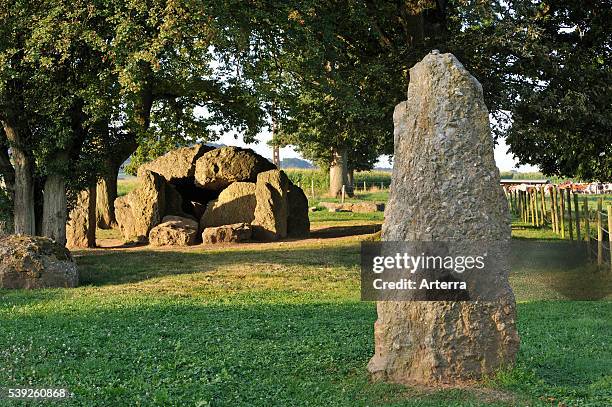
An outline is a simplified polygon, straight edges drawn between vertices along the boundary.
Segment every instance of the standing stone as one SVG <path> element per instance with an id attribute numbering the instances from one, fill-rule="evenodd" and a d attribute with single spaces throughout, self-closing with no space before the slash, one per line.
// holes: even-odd
<path id="1" fill-rule="evenodd" d="M 237 147 L 221 147 L 206 153 L 197 160 L 195 171 L 195 182 L 197 186 L 209 190 L 220 190 L 237 181 L 242 181 L 255 182 L 259 173 L 270 170 L 275 169 L 276 166 L 263 157 L 257 154 L 252 149 L 245 149 Z"/>
<path id="2" fill-rule="evenodd" d="M 139 187 L 126 195 L 115 200 L 115 211 L 117 222 L 123 236 L 126 241 L 134 240 L 141 241 L 146 241 L 149 231 L 160 223 L 165 213 L 165 189 L 166 180 L 156 173 L 146 170 L 141 175 L 141 183 Z"/>
<path id="3" fill-rule="evenodd" d="M 484 103 L 481 85 L 452 54 L 439 54 L 435 50 L 411 69 L 407 101 L 399 104 L 394 111 L 395 137 L 395 159 L 390 197 L 386 210 L 382 241 L 436 241 L 443 242 L 500 241 L 506 243 L 497 255 L 498 270 L 494 270 L 494 283 L 489 299 L 477 301 L 382 301 L 377 303 L 378 318 L 375 324 L 375 353 L 368 366 L 373 378 L 406 384 L 461 384 L 477 380 L 499 368 L 513 363 L 519 344 L 515 320 L 515 300 L 507 280 L 510 231 L 507 203 L 499 183 L 499 172 L 495 165 L 487 109 Z"/>
<path id="4" fill-rule="evenodd" d="M 95 188 L 90 189 L 79 192 L 75 205 L 69 212 L 68 219 L 66 226 L 66 236 L 67 240 L 66 245 L 68 247 L 82 248 L 95 247 L 95 226 L 96 216 L 94 212 L 92 217 L 92 203 L 96 201 Z M 93 189 L 94 196 L 90 196 Z M 93 208 L 95 210 L 95 205 Z"/>
<path id="5" fill-rule="evenodd" d="M 269 241 L 287 237 L 287 222 L 288 212 L 287 193 L 289 186 L 289 180 L 283 171 L 279 170 L 271 170 L 258 174 L 257 179 L 255 195 L 256 199 L 256 205 L 254 219 L 252 223 L 253 235 L 254 239 L 258 240 Z"/>
<path id="6" fill-rule="evenodd" d="M 308 213 L 308 200 L 302 189 L 290 182 L 287 196 L 288 206 L 287 231 L 289 236 L 294 237 L 308 237 L 310 230 L 310 225 Z"/>
<path id="7" fill-rule="evenodd" d="M 250 224 L 254 219 L 256 200 L 255 194 L 256 184 L 249 182 L 235 182 L 221 192 L 217 200 L 209 202 L 200 222 L 200 230 L 210 227 L 214 227 L 238 223 L 245 223 Z"/>

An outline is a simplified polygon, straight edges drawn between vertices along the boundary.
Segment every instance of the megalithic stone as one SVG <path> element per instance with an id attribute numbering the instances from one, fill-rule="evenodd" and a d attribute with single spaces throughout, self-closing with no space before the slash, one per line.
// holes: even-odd
<path id="1" fill-rule="evenodd" d="M 499 182 L 500 176 L 494 161 L 494 147 L 481 85 L 452 54 L 443 54 L 433 51 L 411 69 L 407 100 L 397 105 L 394 114 L 394 165 L 389 203 L 386 208 L 382 236 L 382 241 L 437 241 L 452 242 L 489 241 L 502 242 L 500 251 L 495 253 L 497 267 L 487 300 L 456 301 L 381 301 L 377 303 L 378 318 L 375 324 L 375 354 L 367 366 L 373 378 L 397 383 L 433 385 L 469 383 L 514 362 L 519 345 L 519 337 L 516 328 L 515 299 L 507 280 L 510 237 L 510 221 L 507 204 Z"/>

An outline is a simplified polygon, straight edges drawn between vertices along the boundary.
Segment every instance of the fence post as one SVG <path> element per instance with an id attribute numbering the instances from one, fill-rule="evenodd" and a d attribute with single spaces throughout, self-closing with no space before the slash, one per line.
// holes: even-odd
<path id="1" fill-rule="evenodd" d="M 532 189 L 529 193 L 530 197 L 531 221 L 532 226 L 537 226 L 537 220 L 536 205 L 534 200 L 535 196 Z"/>
<path id="2" fill-rule="evenodd" d="M 608 205 L 607 208 L 607 217 L 608 223 L 607 221 L 608 229 L 609 251 L 610 257 L 610 271 L 612 271 L 612 205 Z"/>
<path id="3" fill-rule="evenodd" d="M 543 188 L 540 188 L 540 193 L 542 200 L 542 225 L 543 227 L 545 222 L 546 224 L 546 194 L 544 193 L 545 187 L 541 187 Z"/>
<path id="4" fill-rule="evenodd" d="M 576 229 L 576 239 L 577 241 L 581 241 L 581 237 L 580 218 L 580 212 L 578 195 L 575 193 L 573 194 L 574 200 L 575 217 Z M 584 218 L 584 213 L 583 216 Z"/>
<path id="5" fill-rule="evenodd" d="M 533 212 L 535 215 L 535 224 L 536 226 L 540 226 L 540 218 L 538 208 L 538 190 L 534 187 L 532 192 L 533 198 Z"/>
<path id="6" fill-rule="evenodd" d="M 570 188 L 566 189 L 567 204 L 568 214 L 568 220 L 569 232 L 570 240 L 573 240 L 574 235 L 573 234 L 572 212 L 571 192 Z"/>
<path id="7" fill-rule="evenodd" d="M 529 223 L 530 215 L 530 206 L 529 204 L 530 202 L 528 190 L 527 189 L 524 193 L 525 207 L 525 223 Z"/>
<path id="8" fill-rule="evenodd" d="M 560 217 L 560 222 L 561 238 L 564 239 L 565 237 L 565 219 L 564 221 L 565 215 L 565 211 L 564 194 L 562 189 L 559 190 L 560 204 L 560 209 L 559 213 Z"/>
<path id="9" fill-rule="evenodd" d="M 366 192 L 367 191 L 366 182 L 364 179 L 363 186 L 363 192 Z"/>
<path id="10" fill-rule="evenodd" d="M 314 184 L 314 179 L 311 179 L 311 195 L 313 200 L 315 199 Z"/>
<path id="11" fill-rule="evenodd" d="M 380 183 L 380 189 L 383 190 L 384 190 L 384 185 L 382 180 Z"/>
<path id="12" fill-rule="evenodd" d="M 585 223 L 585 227 L 586 243 L 588 255 L 589 261 L 592 257 L 591 253 L 591 249 L 590 228 L 590 213 L 588 205 L 588 198 L 584 196 L 583 215 L 584 213 Z"/>
<path id="13" fill-rule="evenodd" d="M 341 193 L 341 202 L 344 203 L 345 201 L 346 186 L 343 183 Z"/>
<path id="14" fill-rule="evenodd" d="M 603 198 L 598 198 L 597 203 L 597 211 L 596 215 L 597 223 L 597 236 L 598 240 L 597 247 L 597 263 L 600 267 L 603 263 L 603 231 L 602 218 L 603 202 Z"/>
<path id="15" fill-rule="evenodd" d="M 557 234 L 558 232 L 558 224 L 557 226 L 558 217 L 556 211 L 556 203 L 555 190 L 556 186 L 552 186 L 554 187 L 550 189 L 551 201 L 551 216 L 552 226 L 553 232 Z"/>

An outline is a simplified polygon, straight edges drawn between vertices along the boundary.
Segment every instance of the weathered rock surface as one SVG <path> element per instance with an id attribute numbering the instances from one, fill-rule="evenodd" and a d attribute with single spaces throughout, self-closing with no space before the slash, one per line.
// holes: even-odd
<path id="1" fill-rule="evenodd" d="M 509 241 L 510 229 L 507 203 L 499 184 L 499 173 L 495 165 L 487 111 L 483 98 L 481 85 L 470 75 L 453 55 L 433 52 L 411 69 L 407 101 L 399 104 L 394 113 L 395 135 L 395 159 L 390 197 L 385 213 L 382 239 L 386 241 L 451 241 L 460 244 L 475 241 Z M 475 380 L 513 362 L 519 345 L 515 319 L 515 300 L 507 280 L 508 269 L 507 260 L 509 244 L 505 253 L 495 253 L 500 268 L 487 277 L 493 299 L 477 301 L 408 301 L 404 302 L 382 301 L 377 303 L 378 319 L 375 324 L 375 354 L 367 367 L 374 378 L 407 384 L 459 384 Z M 478 292 L 469 291 L 472 300 L 480 298 Z"/>
<path id="2" fill-rule="evenodd" d="M 250 224 L 254 219 L 256 203 L 255 190 L 256 192 L 256 184 L 249 182 L 235 182 L 222 191 L 217 200 L 209 202 L 200 222 L 200 227 L 203 231 L 203 228 L 240 223 L 246 223 Z"/>
<path id="3" fill-rule="evenodd" d="M 291 183 L 289 183 L 289 187 L 287 195 L 288 212 L 287 225 L 287 232 L 289 237 L 308 237 L 310 230 L 310 224 L 308 214 L 308 200 L 302 189 Z"/>
<path id="4" fill-rule="evenodd" d="M 154 246 L 185 246 L 194 244 L 196 239 L 198 228 L 198 222 L 192 219 L 176 216 L 167 216 L 162 219 L 162 223 L 152 228 L 148 236 L 150 244 Z"/>
<path id="5" fill-rule="evenodd" d="M 132 240 L 145 241 L 151 229 L 160 223 L 165 213 L 165 209 L 166 205 L 165 200 L 166 182 L 161 176 L 156 173 L 147 170 L 142 172 L 140 177 L 141 183 L 139 187 L 126 195 L 115 199 L 115 213 L 118 225 L 125 240 Z"/>
<path id="6" fill-rule="evenodd" d="M 287 233 L 288 204 L 287 199 L 287 192 L 289 188 L 289 180 L 283 171 L 279 170 L 271 170 L 258 174 L 257 179 L 255 195 L 257 204 L 255 209 L 254 220 L 251 225 L 253 230 L 253 237 L 258 240 L 271 241 L 286 237 Z"/>
<path id="7" fill-rule="evenodd" d="M 276 166 L 263 157 L 257 154 L 252 149 L 244 149 L 237 147 L 221 147 L 206 153 L 196 161 L 195 180 L 196 185 L 206 189 L 219 190 L 226 187 L 232 183 L 238 181 L 255 182 L 259 173 L 277 168 Z"/>
<path id="8" fill-rule="evenodd" d="M 157 173 L 170 182 L 193 177 L 195 172 L 195 164 L 198 159 L 207 152 L 213 150 L 214 147 L 198 144 L 191 147 L 185 147 L 172 150 L 167 153 L 148 163 L 141 165 L 138 169 L 138 177 L 144 176 L 144 171 L 151 171 Z"/>
<path id="9" fill-rule="evenodd" d="M 351 204 L 351 211 L 355 213 L 370 213 L 382 211 L 384 210 L 385 205 L 380 203 L 372 202 L 359 202 Z"/>
<path id="10" fill-rule="evenodd" d="M 66 247 L 85 248 L 95 246 L 95 234 L 90 231 L 91 224 L 90 221 L 90 209 L 89 204 L 90 194 L 88 190 L 83 190 L 77 196 L 77 200 L 74 206 L 69 212 L 68 219 L 66 226 Z"/>
<path id="11" fill-rule="evenodd" d="M 61 287 L 76 287 L 78 283 L 78 272 L 77 267 L 69 251 L 49 238 L 23 235 L 11 235 L 0 238 L 0 288 L 15 289 L 27 289 Z"/>
<path id="12" fill-rule="evenodd" d="M 318 205 L 327 209 L 331 212 L 344 212 L 367 213 L 376 212 L 384 210 L 385 205 L 381 203 L 369 202 L 346 203 L 324 202 L 320 202 Z"/>
<path id="13" fill-rule="evenodd" d="M 237 223 L 235 224 L 226 225 L 215 227 L 209 227 L 205 229 L 202 234 L 202 239 L 204 244 L 225 243 L 231 243 L 247 241 L 252 237 L 252 231 L 250 225 L 243 223 Z"/>
<path id="14" fill-rule="evenodd" d="M 161 223 L 164 216 L 171 215 L 196 219 L 200 224 L 200 229 L 239 223 L 253 224 L 254 234 L 261 240 L 274 240 L 291 235 L 297 237 L 307 236 L 309 228 L 307 199 L 301 189 L 289 183 L 288 178 L 266 159 L 250 150 L 236 147 L 223 147 L 216 149 L 204 146 L 177 149 L 139 168 L 140 186 L 125 196 L 116 199 L 114 206 L 117 223 L 126 241 L 144 241 L 153 235 L 156 244 L 169 244 L 170 231 L 180 229 L 175 225 L 164 225 L 151 235 L 150 231 Z M 261 198 L 258 210 L 258 193 Z M 260 174 L 266 174 L 258 181 Z"/>

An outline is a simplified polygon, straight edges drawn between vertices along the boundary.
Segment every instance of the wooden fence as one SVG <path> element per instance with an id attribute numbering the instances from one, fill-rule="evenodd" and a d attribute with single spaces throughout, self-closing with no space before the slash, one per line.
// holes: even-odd
<path id="1" fill-rule="evenodd" d="M 563 239 L 579 242 L 584 242 L 590 259 L 596 262 L 599 267 L 608 267 L 612 270 L 612 208 L 612 202 L 604 202 L 604 197 L 595 197 L 595 202 L 588 203 L 592 200 L 587 196 L 573 192 L 570 188 L 550 185 L 532 186 L 520 188 L 504 188 L 511 211 L 521 222 L 537 227 L 550 227 L 552 231 Z"/>

